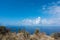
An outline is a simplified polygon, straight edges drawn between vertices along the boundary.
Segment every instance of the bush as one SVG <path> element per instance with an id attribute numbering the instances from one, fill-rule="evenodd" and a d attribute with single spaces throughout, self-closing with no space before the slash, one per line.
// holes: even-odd
<path id="1" fill-rule="evenodd" d="M 6 27 L 4 26 L 0 26 L 0 32 L 1 34 L 5 34 L 6 32 Z"/>
<path id="2" fill-rule="evenodd" d="M 52 36 L 56 39 L 60 38 L 60 33 L 58 32 L 59 33 L 54 33 L 50 36 Z"/>

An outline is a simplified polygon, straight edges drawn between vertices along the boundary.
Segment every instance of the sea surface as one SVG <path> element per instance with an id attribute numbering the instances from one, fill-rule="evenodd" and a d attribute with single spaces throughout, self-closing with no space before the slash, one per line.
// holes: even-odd
<path id="1" fill-rule="evenodd" d="M 31 34 L 33 34 L 37 28 L 38 29 L 39 29 L 40 32 L 44 32 L 48 35 L 52 34 L 53 33 L 60 32 L 60 26 L 6 26 L 7 29 L 10 29 L 11 32 L 17 32 L 18 33 L 19 28 L 20 30 L 24 30 L 30 33 Z"/>

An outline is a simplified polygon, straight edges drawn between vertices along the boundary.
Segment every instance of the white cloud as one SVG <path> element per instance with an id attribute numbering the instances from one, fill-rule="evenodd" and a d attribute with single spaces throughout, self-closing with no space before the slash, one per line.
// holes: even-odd
<path id="1" fill-rule="evenodd" d="M 60 4 L 59 6 L 60 2 L 59 0 L 58 2 L 53 2 L 48 4 L 50 5 L 43 5 L 42 10 L 43 14 L 47 14 L 52 16 L 48 17 L 49 16 L 45 16 L 49 18 L 43 18 L 39 17 L 31 19 L 29 18 L 20 20 L 20 23 L 16 23 L 24 26 L 60 26 Z"/>
<path id="2" fill-rule="evenodd" d="M 60 25 L 60 4 L 59 6 L 60 2 L 60 1 L 56 2 L 53 2 L 48 5 L 43 6 L 42 10 L 43 14 L 46 14 L 51 15 L 50 18 L 42 20 L 42 23 L 45 24 L 56 25 Z"/>
<path id="3" fill-rule="evenodd" d="M 60 2 L 59 0 L 58 2 L 53 2 L 48 4 L 50 5 L 45 5 L 42 7 L 42 11 L 44 15 L 45 14 L 51 15 L 50 18 L 47 16 L 49 18 L 43 18 L 39 17 L 31 19 L 30 18 L 19 20 L 21 21 L 16 22 L 16 24 L 14 23 L 11 24 L 15 25 L 19 25 L 30 26 L 53 26 L 51 25 L 56 26 L 56 25 L 60 26 L 60 4 L 59 6 Z"/>
<path id="4" fill-rule="evenodd" d="M 44 5 L 42 8 L 43 15 L 44 14 L 52 15 L 50 17 L 46 18 L 44 18 L 38 17 L 34 19 L 28 19 L 30 18 L 26 19 L 25 19 L 21 22 L 23 26 L 24 25 L 28 25 L 32 26 L 30 25 L 39 26 L 37 25 L 42 26 L 60 26 L 60 4 L 59 6 L 60 2 L 59 0 L 58 2 L 53 2 L 48 4 L 50 5 Z"/>
<path id="5" fill-rule="evenodd" d="M 49 6 L 47 5 L 43 6 L 42 11 L 43 9 L 43 13 L 48 13 L 48 14 L 53 16 L 54 17 L 60 17 L 60 5 L 59 7 L 60 1 L 57 1 L 59 2 L 52 4 L 54 5 L 50 4 L 53 6 Z"/>
<path id="6" fill-rule="evenodd" d="M 39 25 L 41 21 L 41 18 L 39 17 L 32 19 L 27 18 L 29 19 L 25 19 L 21 21 L 21 24 L 24 25 L 32 26 L 35 25 Z"/>
<path id="7" fill-rule="evenodd" d="M 47 25 L 52 24 L 52 20 L 42 19 L 41 21 L 42 25 Z"/>
<path id="8" fill-rule="evenodd" d="M 55 25 L 59 26 L 60 24 L 60 19 L 59 18 L 55 19 L 57 18 L 48 18 L 50 19 L 44 18 L 43 19 L 40 17 L 36 17 L 38 18 L 30 19 L 29 18 L 27 19 L 22 20 L 20 25 L 27 26 L 57 26 Z"/>
<path id="9" fill-rule="evenodd" d="M 24 25 L 30 25 L 31 26 L 32 25 L 37 26 L 35 25 L 39 26 L 37 25 L 42 26 L 53 26 L 51 25 L 55 26 L 58 25 L 56 26 L 60 26 L 60 4 L 59 6 L 60 2 L 59 0 L 58 2 L 53 2 L 48 4 L 50 5 L 43 5 L 42 10 L 43 14 L 47 15 L 45 14 L 52 15 L 50 16 L 51 17 L 45 16 L 49 18 L 43 18 L 43 19 L 40 17 L 38 17 L 34 19 L 31 19 L 27 18 L 29 19 L 24 19 L 21 23 Z"/>

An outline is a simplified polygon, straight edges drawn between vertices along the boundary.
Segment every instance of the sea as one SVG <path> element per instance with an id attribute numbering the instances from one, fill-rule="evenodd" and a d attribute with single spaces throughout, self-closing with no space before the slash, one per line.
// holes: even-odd
<path id="1" fill-rule="evenodd" d="M 43 32 L 47 34 L 47 35 L 51 35 L 53 33 L 60 32 L 60 26 L 7 26 L 5 27 L 11 31 L 11 32 L 15 32 L 18 33 L 18 30 L 24 30 L 30 33 L 30 34 L 34 34 L 35 30 L 37 29 L 42 33 Z"/>

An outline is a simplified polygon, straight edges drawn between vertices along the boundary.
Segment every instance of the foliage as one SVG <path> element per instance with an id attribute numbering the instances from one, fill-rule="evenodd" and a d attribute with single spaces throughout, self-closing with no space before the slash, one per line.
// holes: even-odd
<path id="1" fill-rule="evenodd" d="M 39 33 L 39 31 L 40 30 L 36 29 L 35 34 Z"/>
<path id="2" fill-rule="evenodd" d="M 0 34 L 6 35 L 5 34 L 10 31 L 8 28 L 7 30 L 5 26 L 0 26 Z"/>
<path id="3" fill-rule="evenodd" d="M 54 34 L 50 35 L 56 39 L 60 38 L 60 33 L 59 32 L 57 33 L 52 33 Z"/>

